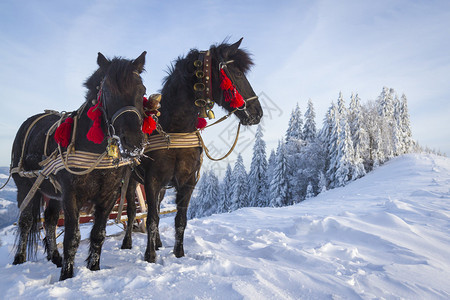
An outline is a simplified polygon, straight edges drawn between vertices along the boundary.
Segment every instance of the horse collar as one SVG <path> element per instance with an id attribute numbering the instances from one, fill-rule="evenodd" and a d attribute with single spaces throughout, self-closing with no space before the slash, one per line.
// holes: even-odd
<path id="1" fill-rule="evenodd" d="M 196 67 L 195 74 L 197 81 L 194 85 L 195 101 L 195 105 L 200 108 L 199 118 L 204 118 L 208 117 L 210 119 L 214 119 L 214 114 L 212 110 L 214 103 L 212 95 L 212 87 L 211 64 L 211 55 L 210 50 L 206 51 L 200 51 L 199 54 L 198 60 L 194 61 L 194 66 Z"/>

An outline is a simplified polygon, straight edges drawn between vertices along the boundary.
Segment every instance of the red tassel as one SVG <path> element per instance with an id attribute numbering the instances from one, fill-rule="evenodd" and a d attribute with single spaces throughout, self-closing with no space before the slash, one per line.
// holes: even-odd
<path id="1" fill-rule="evenodd" d="M 206 119 L 204 118 L 198 118 L 196 128 L 202 130 L 200 129 L 204 129 L 206 127 L 207 123 Z"/>
<path id="2" fill-rule="evenodd" d="M 87 113 L 88 117 L 92 120 L 93 120 L 93 124 L 89 130 L 87 134 L 87 139 L 97 144 L 101 144 L 102 143 L 104 139 L 104 135 L 103 131 L 101 127 L 101 117 L 102 113 L 100 108 L 101 106 L 101 102 L 98 102 L 97 104 L 89 109 Z"/>
<path id="3" fill-rule="evenodd" d="M 151 134 L 156 128 L 156 123 L 154 119 L 150 116 L 144 119 L 142 126 L 142 130 L 144 133 Z"/>
<path id="4" fill-rule="evenodd" d="M 244 105 L 245 103 L 245 102 L 241 94 L 236 90 L 235 91 L 235 98 L 234 96 L 230 103 L 230 107 L 234 108 L 238 108 Z"/>
<path id="5" fill-rule="evenodd" d="M 220 86 L 222 90 L 229 90 L 234 88 L 234 86 L 232 82 L 226 74 L 224 70 L 222 68 L 220 72 L 221 76 L 221 82 Z"/>
<path id="6" fill-rule="evenodd" d="M 230 102 L 230 107 L 233 108 L 238 108 L 244 105 L 246 103 L 245 102 L 242 96 L 233 84 L 229 77 L 228 77 L 223 69 L 222 68 L 220 72 L 221 74 L 221 82 L 220 86 L 224 93 L 224 97 L 226 102 Z"/>
<path id="7" fill-rule="evenodd" d="M 63 147 L 67 147 L 69 144 L 71 137 L 73 119 L 72 117 L 68 117 L 64 122 L 60 124 L 60 126 L 56 129 L 55 133 L 54 138 L 57 143 Z"/>
<path id="8" fill-rule="evenodd" d="M 90 119 L 94 121 L 99 118 L 101 117 L 102 113 L 100 107 L 102 106 L 100 101 L 94 106 L 92 107 L 88 110 L 87 115 Z"/>
<path id="9" fill-rule="evenodd" d="M 104 139 L 104 135 L 103 131 L 101 127 L 101 124 L 99 119 L 96 119 L 93 123 L 87 134 L 87 139 L 97 144 L 101 144 L 102 143 Z"/>

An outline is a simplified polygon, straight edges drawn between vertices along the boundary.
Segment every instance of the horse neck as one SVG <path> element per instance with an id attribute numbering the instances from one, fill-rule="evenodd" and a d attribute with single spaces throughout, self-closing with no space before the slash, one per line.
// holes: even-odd
<path id="1" fill-rule="evenodd" d="M 87 139 L 87 134 L 92 124 L 92 120 L 87 116 L 87 112 L 89 108 L 93 106 L 88 100 L 87 103 L 83 109 L 78 111 L 77 117 L 78 116 L 76 132 L 75 139 L 75 149 L 78 150 L 85 151 L 93 153 L 103 153 L 106 149 L 107 144 L 106 139 L 100 144 L 96 144 L 92 142 Z M 106 136 L 105 126 L 102 124 L 103 130 Z"/>
<path id="2" fill-rule="evenodd" d="M 198 110 L 194 104 L 195 98 L 193 91 L 193 86 L 192 79 L 180 81 L 175 81 L 170 78 L 169 77 L 162 90 L 161 113 L 159 120 L 161 125 L 166 132 L 192 132 L 196 130 L 198 115 Z M 174 76 L 173 73 L 168 77 Z"/>

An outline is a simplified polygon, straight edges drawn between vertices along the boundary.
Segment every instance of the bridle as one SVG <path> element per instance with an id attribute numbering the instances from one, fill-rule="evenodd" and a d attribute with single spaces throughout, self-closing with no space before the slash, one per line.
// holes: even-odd
<path id="1" fill-rule="evenodd" d="M 119 152 L 118 151 L 122 148 L 120 138 L 116 134 L 116 130 L 114 126 L 115 123 L 118 118 L 127 113 L 134 113 L 138 117 L 140 125 L 142 125 L 144 117 L 142 113 L 134 106 L 126 106 L 122 107 L 115 112 L 109 120 L 108 115 L 108 110 L 107 101 L 105 101 L 105 97 L 103 91 L 103 86 L 105 81 L 107 77 L 104 77 L 100 84 L 99 89 L 97 96 L 97 102 L 103 104 L 98 106 L 102 113 L 105 124 L 106 122 L 108 142 L 107 150 L 109 155 L 113 157 L 118 157 Z M 138 72 L 132 72 L 135 74 L 139 76 Z"/>
<path id="2" fill-rule="evenodd" d="M 211 50 L 201 51 L 200 50 L 198 59 L 193 63 L 196 68 L 194 73 L 197 81 L 194 85 L 195 101 L 195 105 L 200 108 L 199 117 L 203 118 L 207 117 L 210 119 L 214 119 L 214 114 L 212 111 L 214 104 L 212 92 L 211 68 L 212 64 L 211 55 Z M 228 71 L 227 65 L 234 62 L 234 60 L 225 61 L 220 57 L 219 70 L 223 70 L 231 80 L 234 85 L 237 81 L 232 73 Z M 257 100 L 259 96 L 253 96 L 248 98 L 244 98 L 244 105 L 235 109 L 230 113 L 234 113 L 237 111 L 243 111 L 249 119 L 251 117 L 247 110 L 247 103 L 253 100 Z M 240 92 L 237 86 L 235 87 Z M 222 103 L 220 103 L 221 107 Z"/>

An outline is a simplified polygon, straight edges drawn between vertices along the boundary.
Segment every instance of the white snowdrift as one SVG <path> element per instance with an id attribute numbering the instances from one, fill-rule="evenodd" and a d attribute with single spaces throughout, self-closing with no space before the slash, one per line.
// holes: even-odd
<path id="1" fill-rule="evenodd" d="M 185 245 L 186 257 L 178 259 L 172 255 L 174 241 L 173 218 L 163 219 L 160 227 L 165 248 L 159 251 L 156 265 L 142 261 L 146 243 L 146 235 L 134 233 L 134 246 L 132 250 L 120 250 L 122 235 L 108 237 L 103 248 L 100 271 L 93 272 L 86 269 L 84 261 L 88 251 L 88 239 L 82 242 L 76 258 L 75 277 L 62 282 L 58 281 L 60 270 L 44 258 L 43 250 L 39 248 L 37 260 L 17 266 L 12 265 L 13 228 L 6 228 L 0 235 L 3 244 L 0 248 L 0 299 L 86 299 L 90 298 L 129 299 L 327 299 L 371 299 L 375 298 L 396 299 L 450 299 L 450 158 L 417 154 L 396 158 L 373 172 L 343 188 L 332 190 L 294 206 L 281 208 L 246 208 L 230 213 L 189 221 L 186 233 Z M 109 233 L 117 232 L 117 226 L 109 226 Z M 84 237 L 88 228 L 84 227 Z"/>

